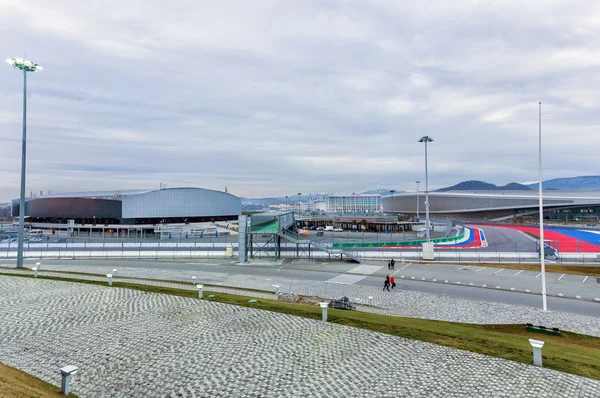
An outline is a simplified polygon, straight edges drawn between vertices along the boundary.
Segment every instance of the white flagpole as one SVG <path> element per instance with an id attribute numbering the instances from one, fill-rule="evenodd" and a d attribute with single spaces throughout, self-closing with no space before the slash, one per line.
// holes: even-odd
<path id="1" fill-rule="evenodd" d="M 542 144 L 541 121 L 541 105 L 543 104 L 539 101 L 539 185 L 539 217 L 540 239 L 540 258 L 542 282 L 542 289 L 543 311 L 547 311 L 546 287 L 545 274 L 545 245 L 543 223 L 543 209 L 542 186 Z"/>

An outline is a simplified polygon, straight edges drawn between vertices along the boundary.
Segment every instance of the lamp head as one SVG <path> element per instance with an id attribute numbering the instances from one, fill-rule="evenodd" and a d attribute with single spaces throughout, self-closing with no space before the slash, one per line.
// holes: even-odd
<path id="1" fill-rule="evenodd" d="M 68 375 L 74 375 L 77 373 L 78 369 L 78 367 L 73 365 L 69 365 L 59 369 L 61 373 L 61 374 L 65 376 Z"/>
<path id="2" fill-rule="evenodd" d="M 7 61 L 6 62 L 15 68 L 26 72 L 33 72 L 41 70 L 43 70 L 42 66 L 38 64 L 19 58 L 9 58 L 5 60 Z"/>
<path id="3" fill-rule="evenodd" d="M 433 139 L 428 136 L 424 136 L 417 142 L 433 142 Z"/>

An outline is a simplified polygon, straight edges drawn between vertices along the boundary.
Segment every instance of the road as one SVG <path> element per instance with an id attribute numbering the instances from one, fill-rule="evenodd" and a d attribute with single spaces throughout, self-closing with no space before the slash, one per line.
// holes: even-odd
<path id="1" fill-rule="evenodd" d="M 119 260 L 43 260 L 43 269 L 72 270 L 100 273 L 104 273 L 114 268 L 121 269 L 136 269 L 136 277 L 158 278 L 156 271 L 183 271 L 191 277 L 196 270 L 214 274 L 210 281 L 203 282 L 213 284 L 220 284 L 229 275 L 246 275 L 268 279 L 287 278 L 300 281 L 325 283 L 341 277 L 343 283 L 372 287 L 380 287 L 386 273 L 390 273 L 383 262 L 371 262 L 359 265 L 341 262 L 310 262 L 306 260 L 288 260 L 275 263 L 271 261 L 261 261 L 239 266 L 233 259 L 207 259 L 184 262 Z M 506 270 L 488 267 L 435 264 L 402 264 L 398 263 L 394 271 L 399 289 L 467 299 L 525 306 L 535 308 L 541 308 L 541 295 L 522 292 L 528 288 L 532 293 L 541 291 L 541 280 L 531 271 Z M 568 298 L 548 297 L 548 306 L 550 310 L 593 316 L 600 316 L 600 303 L 592 301 L 595 297 L 600 297 L 600 284 L 596 278 L 576 275 L 566 275 L 547 273 L 548 294 L 562 293 L 567 297 L 582 296 L 585 300 L 577 300 Z M 36 260 L 26 260 L 26 266 L 33 267 Z M 14 266 L 14 262 L 6 262 L 0 266 Z M 182 280 L 179 272 L 173 280 Z M 496 289 L 500 285 L 504 290 Z M 484 283 L 488 288 L 481 288 Z M 512 286 L 516 291 L 509 291 Z"/>

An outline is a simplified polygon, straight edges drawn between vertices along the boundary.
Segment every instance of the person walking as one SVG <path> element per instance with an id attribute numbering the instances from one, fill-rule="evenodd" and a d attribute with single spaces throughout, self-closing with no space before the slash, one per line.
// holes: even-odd
<path id="1" fill-rule="evenodd" d="M 393 274 L 392 274 L 390 278 L 390 281 L 392 289 L 394 289 L 396 285 L 395 280 L 395 278 Z"/>
<path id="2" fill-rule="evenodd" d="M 390 285 L 390 278 L 387 274 L 384 282 L 383 291 L 387 290 L 390 291 L 389 287 Z"/>
<path id="3" fill-rule="evenodd" d="M 395 260 L 393 258 L 390 260 L 391 268 L 391 269 L 395 269 Z"/>
<path id="4" fill-rule="evenodd" d="M 391 260 L 388 260 L 388 270 L 392 269 L 391 268 Z"/>

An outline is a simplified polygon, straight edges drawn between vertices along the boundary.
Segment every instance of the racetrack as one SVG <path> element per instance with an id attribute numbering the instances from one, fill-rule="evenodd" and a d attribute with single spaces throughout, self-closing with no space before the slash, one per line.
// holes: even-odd
<path id="1" fill-rule="evenodd" d="M 482 251 L 503 252 L 537 252 L 537 245 L 535 241 L 522 232 L 508 227 L 499 227 L 487 225 L 472 225 L 483 230 L 486 236 L 488 247 L 477 249 Z"/>

